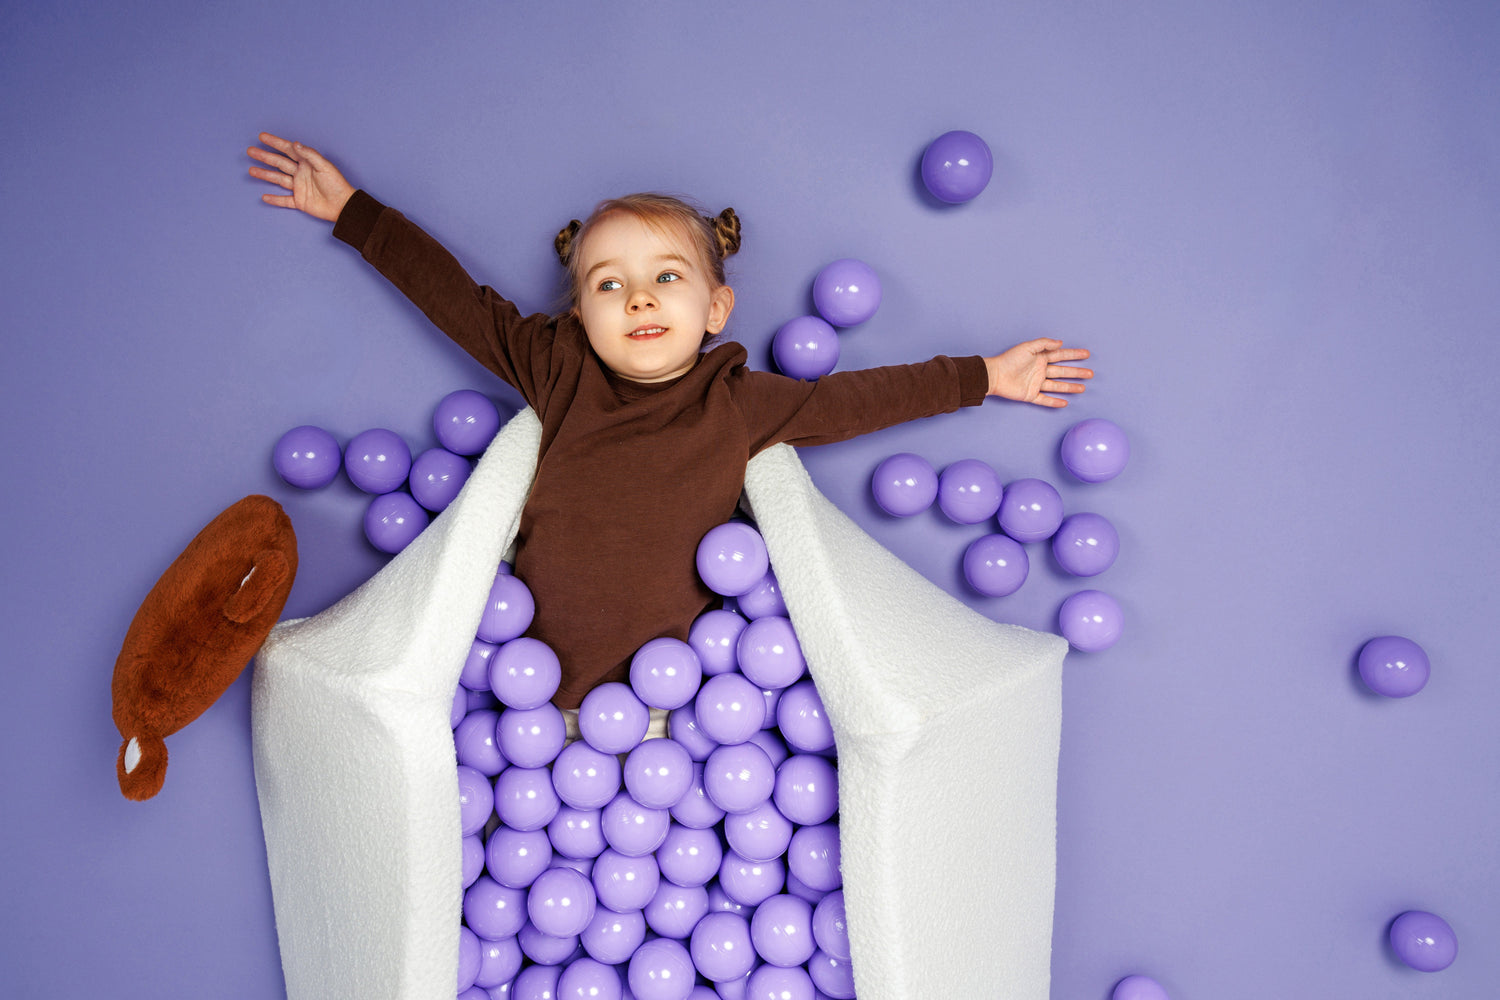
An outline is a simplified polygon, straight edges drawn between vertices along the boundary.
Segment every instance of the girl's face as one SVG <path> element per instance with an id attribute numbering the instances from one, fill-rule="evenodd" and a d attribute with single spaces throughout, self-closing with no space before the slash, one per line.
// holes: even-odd
<path id="1" fill-rule="evenodd" d="M 617 212 L 592 226 L 583 245 L 578 314 L 593 350 L 608 367 L 622 378 L 645 383 L 665 381 L 686 373 L 693 367 L 705 334 L 717 334 L 724 328 L 735 301 L 729 286 L 715 286 L 690 242 L 669 231 L 660 231 L 631 215 Z"/>

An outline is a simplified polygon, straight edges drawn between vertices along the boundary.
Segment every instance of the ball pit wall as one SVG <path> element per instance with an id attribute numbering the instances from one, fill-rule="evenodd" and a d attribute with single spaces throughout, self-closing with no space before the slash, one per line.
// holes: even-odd
<path id="1" fill-rule="evenodd" d="M 986 996 L 1038 1000 L 1048 997 L 1055 864 L 1056 786 L 1064 642 L 1055 636 L 997 624 L 967 608 L 902 564 L 818 493 L 792 449 L 780 446 L 755 458 L 747 471 L 745 504 L 759 524 L 838 738 L 841 779 L 840 833 L 855 976 L 863 1000 L 929 995 Z M 277 625 L 256 662 L 252 699 L 255 767 L 284 975 L 290 1000 L 346 994 L 448 1000 L 455 982 L 461 895 L 459 813 L 448 709 L 495 566 L 513 540 L 534 467 L 541 426 L 524 410 L 496 438 L 458 498 L 422 535 L 367 583 L 318 616 Z"/>

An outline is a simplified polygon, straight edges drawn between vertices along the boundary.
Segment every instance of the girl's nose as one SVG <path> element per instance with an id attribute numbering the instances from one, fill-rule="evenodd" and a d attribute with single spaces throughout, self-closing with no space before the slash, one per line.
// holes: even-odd
<path id="1" fill-rule="evenodd" d="M 656 304 L 654 297 L 646 289 L 641 289 L 632 293 L 628 301 L 628 307 L 630 311 L 637 312 L 648 306 L 654 307 Z"/>

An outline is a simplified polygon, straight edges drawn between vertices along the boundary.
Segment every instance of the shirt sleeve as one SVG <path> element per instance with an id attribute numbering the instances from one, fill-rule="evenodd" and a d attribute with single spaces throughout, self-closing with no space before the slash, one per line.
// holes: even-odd
<path id="1" fill-rule="evenodd" d="M 451 253 L 418 226 L 362 190 L 355 191 L 334 225 L 333 236 L 352 246 L 455 343 L 521 393 L 528 403 L 540 411 L 540 398 L 551 378 L 556 323 L 545 315 L 522 316 L 516 306 L 489 287 L 475 282 Z"/>
<path id="2" fill-rule="evenodd" d="M 982 357 L 957 358 L 940 356 L 924 363 L 833 373 L 814 381 L 803 381 L 740 367 L 730 378 L 731 391 L 747 423 L 751 456 L 776 443 L 815 445 L 836 442 L 916 419 L 982 403 L 988 388 L 988 373 Z"/>

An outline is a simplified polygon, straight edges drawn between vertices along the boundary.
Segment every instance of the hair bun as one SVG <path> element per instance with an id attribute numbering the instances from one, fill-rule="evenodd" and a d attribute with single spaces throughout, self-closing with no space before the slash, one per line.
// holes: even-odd
<path id="1" fill-rule="evenodd" d="M 554 241 L 554 248 L 562 264 L 566 267 L 570 258 L 574 239 L 582 227 L 582 223 L 575 218 L 569 224 L 559 231 Z"/>
<path id="2" fill-rule="evenodd" d="M 707 220 L 714 234 L 721 259 L 730 257 L 739 250 L 741 245 L 741 226 L 739 218 L 732 208 L 725 208 L 720 214 Z"/>

